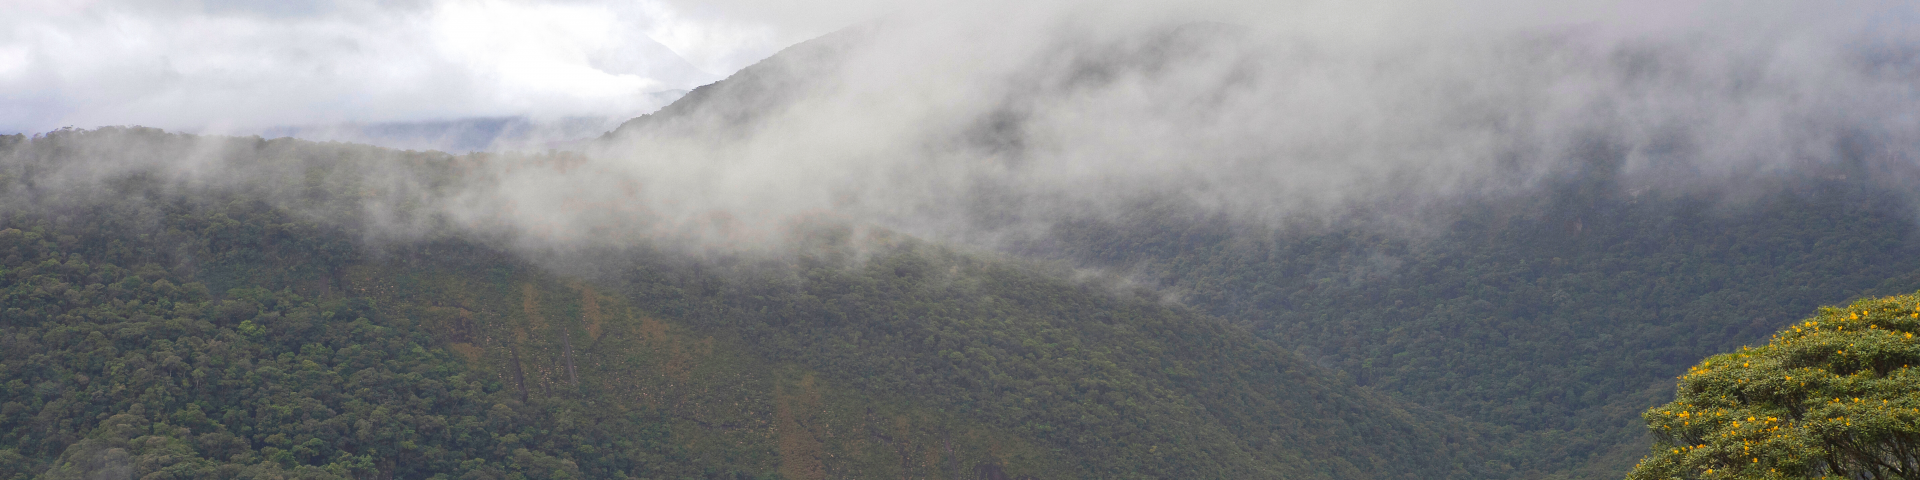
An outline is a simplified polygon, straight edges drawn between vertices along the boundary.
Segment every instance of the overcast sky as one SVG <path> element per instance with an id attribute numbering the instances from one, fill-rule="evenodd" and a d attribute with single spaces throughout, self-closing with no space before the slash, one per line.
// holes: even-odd
<path id="1" fill-rule="evenodd" d="M 654 110 L 673 97 L 655 93 L 688 89 L 718 80 L 789 45 L 856 23 L 908 9 L 907 2 L 882 0 L 779 1 L 755 0 L 6 0 L 0 20 L 0 133 L 42 132 L 66 126 L 144 125 L 193 132 L 255 132 L 270 126 L 423 121 L 526 115 L 538 121 L 574 117 L 628 118 Z M 1623 0 L 1543 3 L 1517 0 L 1370 3 L 1323 0 L 1117 0 L 1098 2 L 1059 0 L 1050 3 L 1081 4 L 1083 12 L 1134 10 L 1145 17 L 1215 10 L 1204 18 L 1302 31 L 1314 35 L 1405 37 L 1407 28 L 1451 25 L 1480 30 L 1508 24 L 1591 24 L 1626 30 L 1733 22 L 1746 15 L 1798 21 L 1832 11 L 1912 11 L 1890 0 L 1857 0 L 1844 2 Z M 1011 21 L 1038 9 L 1033 1 L 980 0 L 962 3 Z M 918 7 L 943 2 L 916 0 Z"/>
<path id="2" fill-rule="evenodd" d="M 760 0 L 570 0 L 548 1 L 464 0 L 284 0 L 8 0 L 0 22 L 0 133 L 42 132 L 66 126 L 143 125 L 190 131 L 243 131 L 276 125 L 439 120 L 478 116 L 528 115 L 537 119 L 576 116 L 632 117 L 660 107 L 660 91 L 688 89 L 717 80 L 786 46 L 885 13 L 887 5 L 875 0 L 859 0 L 809 4 Z"/>

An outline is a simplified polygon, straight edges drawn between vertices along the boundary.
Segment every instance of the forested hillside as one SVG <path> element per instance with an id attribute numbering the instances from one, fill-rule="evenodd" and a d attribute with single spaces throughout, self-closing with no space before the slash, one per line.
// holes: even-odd
<path id="1" fill-rule="evenodd" d="M 1442 110 L 1445 128 L 1416 122 L 1355 139 L 1310 129 L 1308 138 L 1270 145 L 1272 151 L 1205 150 L 1215 143 L 1140 146 L 1178 151 L 1165 172 L 1131 163 L 1137 153 L 1100 150 L 1118 138 L 1061 136 L 1044 115 L 1090 97 L 1097 113 L 1147 90 L 1162 95 L 1134 114 L 1211 119 L 1175 106 L 1187 101 L 1231 111 L 1245 105 L 1213 104 L 1261 74 L 1311 85 L 1347 59 L 1315 57 L 1309 47 L 1281 41 L 1267 48 L 1302 48 L 1301 58 L 1246 56 L 1243 30 L 1216 24 L 1186 24 L 1107 41 L 1043 48 L 1036 64 L 1007 75 L 1005 90 L 984 89 L 983 107 L 951 109 L 965 128 L 924 134 L 951 162 L 991 164 L 928 210 L 965 225 L 954 236 L 1017 255 L 1126 274 L 1186 306 L 1233 322 L 1311 361 L 1401 400 L 1472 420 L 1500 444 L 1497 457 L 1531 475 L 1555 472 L 1587 479 L 1624 475 L 1647 441 L 1637 414 L 1671 395 L 1671 378 L 1705 356 L 1751 344 L 1823 304 L 1920 289 L 1920 238 L 1915 237 L 1912 179 L 1920 178 L 1898 136 L 1869 123 L 1791 113 L 1793 142 L 1774 151 L 1741 143 L 1738 158 L 1709 158 L 1718 135 L 1644 110 L 1617 118 L 1620 108 L 1725 94 L 1733 106 L 1767 102 L 1752 89 L 1721 90 L 1720 76 L 1681 44 L 1635 44 L 1591 58 L 1569 74 L 1555 69 L 1590 52 L 1548 39 L 1502 52 L 1502 59 L 1545 59 L 1500 67 L 1614 86 L 1620 92 L 1556 126 L 1525 106 L 1530 83 L 1513 84 L 1515 98 L 1465 88 L 1459 110 Z M 648 135 L 707 135 L 738 139 L 745 124 L 780 134 L 797 102 L 835 87 L 802 67 L 836 69 L 858 52 L 853 31 L 802 45 L 698 92 L 674 107 L 628 124 L 607 138 L 609 149 L 649 147 Z M 1514 170 L 1485 173 L 1484 182 L 1444 196 L 1422 196 L 1418 190 L 1447 181 L 1405 172 L 1443 173 L 1449 149 L 1490 137 L 1519 147 L 1475 152 Z M 1345 187 L 1374 193 L 1346 204 L 1331 194 L 1301 201 L 1336 204 L 1321 211 L 1284 203 L 1329 163 L 1400 173 Z M 1832 68 L 1903 85 L 1911 57 L 1859 53 Z M 1434 84 L 1403 85 L 1397 77 L 1360 93 L 1392 96 L 1400 90 L 1498 84 L 1501 79 L 1408 76 Z M 1391 163 L 1396 135 L 1437 131 L 1440 139 L 1402 164 Z M 1197 77 L 1207 78 L 1208 59 L 1228 58 L 1218 84 L 1197 84 L 1208 96 L 1183 97 Z M 1418 96 L 1411 107 L 1378 117 L 1404 120 L 1456 99 Z M 1110 163 L 1079 164 L 1076 148 L 1108 153 Z M 1135 170 L 1162 173 L 1130 190 L 1118 189 Z M 1299 126 L 1282 122 L 1275 130 L 1237 139 L 1251 144 Z M 1421 52 L 1379 61 L 1419 68 Z M 1126 132 L 1142 119 L 1127 118 L 1097 124 Z M 1200 139 L 1240 125 L 1228 122 L 1203 128 Z M 1564 151 L 1549 151 L 1529 142 L 1568 142 Z M 1087 176 L 1031 180 L 1064 170 Z M 1274 63 L 1296 67 L 1280 74 L 1259 69 Z M 1791 156 L 1775 166 L 1750 157 Z M 1340 157 L 1344 147 L 1361 148 L 1365 155 Z"/>
<path id="2" fill-rule="evenodd" d="M 571 152 L 447 154 L 295 140 L 196 136 L 120 126 L 0 139 L 0 478 L 919 478 L 1620 478 L 1652 440 L 1636 415 L 1674 395 L 1672 379 L 1705 356 L 1754 344 L 1823 304 L 1920 289 L 1909 108 L 1913 56 L 1808 44 L 1694 48 L 1694 38 L 1620 42 L 1524 35 L 1364 45 L 1334 39 L 1262 38 L 1253 30 L 1205 22 L 1110 30 L 1066 21 L 1027 37 L 996 37 L 997 27 L 952 46 L 885 22 L 801 43 Z"/>
<path id="3" fill-rule="evenodd" d="M 650 245 L 527 257 L 447 222 L 421 202 L 464 181 L 462 162 L 556 163 L 549 157 L 463 157 L 285 140 L 192 137 L 144 129 L 103 129 L 6 138 L 0 166 L 0 240 L 5 316 L 0 454 L 9 477 L 88 478 L 99 474 L 165 478 L 423 478 L 744 478 L 911 477 L 942 478 L 1487 478 L 1508 475 L 1514 468 L 1468 423 L 1388 399 L 1340 379 L 1235 326 L 1106 281 L 1074 281 L 1059 267 L 929 244 L 905 236 L 826 221 L 796 225 L 787 251 L 701 257 Z M 180 165 L 223 171 L 209 182 Z"/>
<path id="4" fill-rule="evenodd" d="M 1251 230 L 1177 202 L 1143 203 L 1136 213 L 1117 218 L 1062 221 L 1028 251 L 1132 271 L 1183 296 L 1185 303 L 1240 323 L 1320 363 L 1344 371 L 1357 382 L 1445 412 L 1512 428 L 1539 450 L 1527 455 L 1572 468 L 1587 462 L 1610 477 L 1629 467 L 1645 443 L 1636 414 L 1669 395 L 1672 377 L 1705 356 L 1755 343 L 1810 310 L 1863 295 L 1920 290 L 1920 248 L 1902 195 L 1842 180 L 1803 179 L 1753 198 L 1734 199 L 1719 192 L 1669 196 L 1565 185 L 1536 195 L 1471 204 L 1437 233 L 1410 235 L 1365 228 Z"/>

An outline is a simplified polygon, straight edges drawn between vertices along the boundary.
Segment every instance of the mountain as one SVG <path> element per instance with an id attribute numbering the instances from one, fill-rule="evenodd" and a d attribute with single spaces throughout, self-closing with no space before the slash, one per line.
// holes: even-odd
<path id="1" fill-rule="evenodd" d="M 1790 56 L 1722 56 L 1690 42 L 1632 42 L 1600 49 L 1569 38 L 1448 39 L 1401 44 L 1265 38 L 1252 29 L 1196 23 L 1117 31 L 1070 23 L 958 32 L 969 42 L 910 41 L 939 32 L 881 23 L 806 42 L 620 127 L 577 152 L 444 154 L 302 140 L 192 136 L 131 127 L 0 138 L 0 476 L 16 477 L 949 478 L 1619 478 L 1653 440 L 1637 415 L 1672 395 L 1672 378 L 1702 357 L 1756 343 L 1822 304 L 1920 289 L 1910 148 L 1904 141 L 1900 57 L 1808 55 L 1820 42 L 1796 42 Z M 1832 60 L 1836 69 L 1787 67 Z"/>
<path id="2" fill-rule="evenodd" d="M 1064 221 L 1027 253 L 1125 269 L 1183 296 L 1186 304 L 1237 323 L 1379 391 L 1437 410 L 1536 436 L 1537 458 L 1557 459 L 1566 469 L 1589 465 L 1610 478 L 1629 468 L 1647 443 L 1639 413 L 1671 395 L 1672 377 L 1707 355 L 1765 341 L 1770 333 L 1812 310 L 1858 297 L 1920 290 L 1920 244 L 1916 244 L 1911 208 L 1899 194 L 1844 181 L 1808 180 L 1797 187 L 1731 206 L 1712 196 L 1650 198 L 1611 193 L 1585 197 L 1558 192 L 1473 206 L 1444 231 L 1416 241 L 1364 230 L 1234 232 L 1229 224 L 1177 203 L 1146 205 L 1127 219 Z"/>
<path id="3" fill-rule="evenodd" d="M 285 139 L 203 137 L 119 128 L 7 137 L 0 146 L 0 250 L 5 332 L 0 454 L 10 477 L 129 475 L 158 478 L 361 477 L 592 478 L 706 477 L 1173 478 L 1490 478 L 1509 472 L 1496 453 L 1474 427 L 1356 386 L 1235 325 L 1103 280 L 1074 280 L 1062 267 L 940 245 L 827 220 L 795 226 L 787 251 L 702 257 L 659 243 L 571 252 L 532 254 L 498 237 L 463 229 L 433 211 L 496 162 L 565 169 L 565 155 L 457 156 Z M 392 230 L 411 217 L 425 230 Z M 184 164 L 222 173 L 197 177 Z"/>
<path id="4" fill-rule="evenodd" d="M 598 138 L 602 141 L 637 135 L 711 135 L 717 133 L 747 129 L 761 117 L 789 108 L 793 102 L 835 77 L 847 50 L 855 47 L 870 36 L 873 26 L 844 29 L 788 47 L 719 81 L 694 88 L 657 111 L 627 120 Z"/>
<path id="5" fill-rule="evenodd" d="M 327 141 L 357 143 L 404 150 L 434 150 L 458 154 L 495 150 L 574 150 L 616 125 L 617 119 L 602 117 L 571 117 L 542 120 L 523 116 L 477 117 L 430 121 L 359 123 L 275 126 L 245 133 L 271 139 L 285 137 L 321 142 Z M 670 104 L 689 92 L 685 90 L 667 90 L 645 94 L 654 105 Z"/>
<path id="6" fill-rule="evenodd" d="M 457 153 L 516 148 L 540 150 L 566 146 L 605 128 L 609 121 L 598 118 L 575 118 L 543 123 L 522 116 L 418 122 L 402 122 L 274 127 L 261 130 L 258 135 L 268 138 L 289 137 L 312 141 L 334 141 L 366 144 L 398 149 L 419 150 L 434 150 Z"/>
<path id="7" fill-rule="evenodd" d="M 948 227 L 925 230 L 1020 257 L 1120 273 L 1192 310 L 1219 318 L 1392 399 L 1464 419 L 1491 442 L 1484 459 L 1521 469 L 1523 476 L 1621 477 L 1650 442 L 1638 414 L 1672 396 L 1672 378 L 1703 357 L 1766 341 L 1768 334 L 1821 306 L 1920 289 L 1920 242 L 1916 242 L 1911 147 L 1866 119 L 1796 118 L 1806 143 L 1789 145 L 1800 157 L 1782 165 L 1725 165 L 1705 155 L 1716 133 L 1673 124 L 1648 131 L 1621 130 L 1612 114 L 1637 102 L 1672 98 L 1670 90 L 1737 97 L 1737 106 L 1761 100 L 1703 85 L 1719 82 L 1686 45 L 1637 44 L 1558 70 L 1583 47 L 1536 37 L 1526 46 L 1495 48 L 1504 59 L 1538 55 L 1554 69 L 1527 73 L 1571 76 L 1633 93 L 1567 119 L 1572 146 L 1562 158 L 1542 152 L 1528 132 L 1551 127 L 1542 112 L 1526 111 L 1509 125 L 1493 105 L 1474 105 L 1443 121 L 1490 128 L 1446 132 L 1468 140 L 1497 135 L 1519 146 L 1486 154 L 1503 163 L 1482 181 L 1439 198 L 1385 191 L 1326 213 L 1277 220 L 1239 212 L 1234 202 L 1290 186 L 1290 173 L 1276 174 L 1231 162 L 1166 170 L 1165 179 L 1087 199 L 1084 185 L 1127 185 L 1128 154 L 1065 141 L 1048 117 L 1075 101 L 1117 91 L 1129 96 L 1190 80 L 1214 58 L 1245 50 L 1246 29 L 1212 24 L 1188 24 L 1130 37 L 1036 47 L 1034 60 L 987 77 L 996 86 L 967 106 L 940 111 L 942 128 L 924 136 L 870 139 L 913 144 L 938 161 L 902 160 L 906 170 L 953 172 L 940 162 L 989 164 L 1000 170 L 961 170 L 962 187 L 942 191 L 917 212 L 949 212 Z M 916 89 L 885 85 L 863 95 L 858 82 L 830 72 L 873 72 L 873 48 L 853 32 L 802 45 L 695 93 L 654 115 L 635 119 L 601 139 L 607 149 L 644 148 L 654 139 L 709 135 L 741 143 L 784 134 L 799 108 L 827 108 Z M 1839 67 L 1894 82 L 1912 61 L 1861 53 Z M 1063 161 L 1077 148 L 1119 155 L 1082 177 L 1030 180 L 1085 165 Z M 1229 62 L 1222 91 L 1234 91 L 1276 60 L 1258 56 Z M 1136 122 L 1102 120 L 1069 127 L 1129 132 Z M 1404 56 L 1360 60 L 1419 65 L 1422 53 L 1395 52 Z M 1315 45 L 1290 45 L 1281 58 L 1315 57 Z M 1163 147 L 1199 159 L 1213 153 L 1181 144 Z M 1321 164 L 1272 162 L 1310 173 Z M 1115 133 L 1093 139 L 1134 145 Z M 1301 202 L 1340 203 L 1340 197 L 1315 197 Z M 1433 166 L 1373 165 L 1417 171 Z M 1442 84 L 1407 87 L 1453 91 Z"/>

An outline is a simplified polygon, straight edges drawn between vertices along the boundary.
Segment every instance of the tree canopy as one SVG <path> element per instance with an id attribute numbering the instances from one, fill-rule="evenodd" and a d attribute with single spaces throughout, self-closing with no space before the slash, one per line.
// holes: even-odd
<path id="1" fill-rule="evenodd" d="M 1901 479 L 1920 478 L 1920 372 L 1911 367 L 1920 361 L 1920 294 L 1860 300 L 1844 308 L 1823 308 L 1815 316 L 1777 332 L 1768 345 L 1710 357 L 1681 376 L 1675 401 L 1642 414 L 1657 439 L 1653 452 L 1637 465 L 1628 479 L 1717 478 L 1812 478 Z"/>

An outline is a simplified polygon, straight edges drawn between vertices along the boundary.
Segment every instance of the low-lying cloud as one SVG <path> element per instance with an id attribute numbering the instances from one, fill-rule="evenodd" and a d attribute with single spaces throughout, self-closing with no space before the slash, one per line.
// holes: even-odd
<path id="1" fill-rule="evenodd" d="M 1920 41 L 1910 33 L 1915 7 L 1893 2 L 1580 2 L 1545 8 L 1526 2 L 1138 2 L 921 4 L 790 49 L 651 117 L 631 123 L 575 157 L 489 156 L 463 160 L 464 184 L 411 189 L 439 219 L 534 246 L 603 247 L 664 238 L 730 248 L 774 243 L 795 219 L 832 218 L 944 239 L 987 243 L 1067 215 L 1116 215 L 1143 198 L 1172 198 L 1256 223 L 1318 222 L 1362 212 L 1413 219 L 1452 199 L 1510 195 L 1596 168 L 1619 174 L 1625 188 L 1676 191 L 1737 185 L 1770 176 L 1870 172 L 1888 186 L 1916 180 L 1920 102 L 1915 93 Z"/>
<path id="2" fill-rule="evenodd" d="M 1915 40 L 1904 26 L 1914 7 L 1884 2 L 1784 2 L 1582 3 L 1546 9 L 1519 2 L 1419 2 L 1370 6 L 1310 2 L 1270 5 L 1160 3 L 934 6 L 909 10 L 806 45 L 746 71 L 679 111 L 634 123 L 569 170 L 514 170 L 449 208 L 461 216 L 597 232 L 639 210 L 655 225 L 711 230 L 716 237 L 774 231 L 792 218 L 825 215 L 938 237 L 981 240 L 1063 214 L 1115 214 L 1143 197 L 1171 197 L 1256 222 L 1322 221 L 1360 210 L 1414 218 L 1450 198 L 1510 195 L 1596 167 L 1618 172 L 1631 188 L 1675 191 L 1852 167 L 1910 179 L 1916 166 Z M 618 203 L 622 210 L 562 207 Z M 621 240 L 596 234 L 579 241 Z"/>

